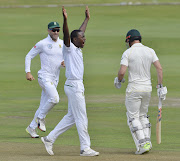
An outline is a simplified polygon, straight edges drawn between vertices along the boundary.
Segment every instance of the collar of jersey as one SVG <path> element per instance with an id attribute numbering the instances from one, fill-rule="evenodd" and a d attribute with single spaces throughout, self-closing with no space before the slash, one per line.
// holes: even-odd
<path id="1" fill-rule="evenodd" d="M 139 47 L 144 45 L 141 43 L 136 43 L 131 46 L 132 47 Z"/>
<path id="2" fill-rule="evenodd" d="M 71 42 L 70 46 L 71 44 L 76 50 L 81 52 L 82 54 L 82 52 L 81 48 L 76 47 L 72 42 Z"/>

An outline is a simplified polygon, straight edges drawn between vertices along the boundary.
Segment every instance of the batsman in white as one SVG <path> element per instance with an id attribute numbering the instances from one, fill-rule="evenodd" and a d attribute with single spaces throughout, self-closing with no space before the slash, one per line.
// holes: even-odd
<path id="1" fill-rule="evenodd" d="M 25 59 L 25 65 L 26 79 L 30 81 L 35 80 L 35 79 L 31 73 L 30 67 L 31 65 L 31 60 L 36 56 L 39 54 L 41 63 L 41 68 L 38 72 L 38 80 L 39 84 L 42 89 L 40 104 L 34 116 L 34 118 L 30 124 L 26 129 L 27 133 L 29 133 L 32 138 L 38 138 L 39 136 L 36 132 L 36 128 L 38 127 L 41 131 L 45 132 L 46 131 L 45 122 L 45 118 L 48 113 L 59 101 L 59 95 L 56 89 L 59 81 L 60 67 L 64 67 L 64 63 L 62 51 L 63 44 L 63 40 L 59 39 L 59 35 L 60 27 L 58 23 L 56 22 L 50 22 L 48 25 L 48 37 L 38 42 L 29 52 L 26 56 Z"/>
<path id="2" fill-rule="evenodd" d="M 157 88 L 158 92 L 158 97 L 164 99 L 166 98 L 167 88 L 162 85 L 163 78 L 163 74 L 161 65 L 157 56 L 153 49 L 143 45 L 141 42 L 141 36 L 138 30 L 132 29 L 127 33 L 126 37 L 126 41 L 128 49 L 123 53 L 120 64 L 120 69 L 118 73 L 118 77 L 115 78 L 114 83 L 116 88 L 121 88 L 121 83 L 125 82 L 124 76 L 128 67 L 128 85 L 126 89 L 126 98 L 125 103 L 127 111 L 126 116 L 127 114 L 127 122 L 129 127 L 136 146 L 137 150 L 134 154 L 142 154 L 148 152 L 152 148 L 151 137 L 151 125 L 147 114 L 148 112 L 148 108 L 151 96 L 152 87 L 151 82 L 151 76 L 150 69 L 152 63 L 155 67 L 157 72 L 158 82 Z"/>
<path id="3" fill-rule="evenodd" d="M 95 151 L 90 148 L 90 138 L 88 132 L 88 122 L 86 110 L 86 106 L 84 92 L 83 77 L 84 71 L 83 56 L 81 48 L 83 48 L 85 43 L 85 37 L 84 33 L 86 29 L 87 24 L 90 18 L 90 15 L 88 7 L 86 7 L 85 15 L 86 15 L 85 19 L 80 28 L 71 32 L 71 38 L 70 38 L 68 26 L 67 21 L 67 13 L 63 6 L 62 10 L 64 21 L 63 27 L 64 39 L 63 54 L 66 67 L 66 74 L 65 74 L 67 79 L 64 86 L 64 90 L 68 98 L 68 112 L 53 130 L 46 137 L 42 137 L 41 139 L 45 146 L 46 150 L 50 155 L 54 155 L 53 150 L 53 144 L 58 137 L 60 135 L 70 128 L 75 124 L 76 124 L 80 142 L 80 156 L 96 156 L 100 153 Z"/>

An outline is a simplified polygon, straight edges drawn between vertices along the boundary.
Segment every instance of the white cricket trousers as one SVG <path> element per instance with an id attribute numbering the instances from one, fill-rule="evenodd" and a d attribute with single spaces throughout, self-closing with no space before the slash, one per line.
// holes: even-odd
<path id="1" fill-rule="evenodd" d="M 88 121 L 87 117 L 85 100 L 84 91 L 84 86 L 82 81 L 72 80 L 67 80 L 64 86 L 64 90 L 68 98 L 68 112 L 58 124 L 49 134 L 47 137 L 47 139 L 53 142 L 53 144 L 58 137 L 60 135 L 70 128 L 75 124 L 76 124 L 77 129 L 79 137 L 80 143 L 80 150 L 83 150 L 90 147 L 90 138 L 88 132 Z"/>
<path id="2" fill-rule="evenodd" d="M 149 120 L 147 117 L 148 108 L 151 96 L 151 92 L 141 92 L 134 91 L 130 92 L 126 92 L 126 99 L 125 103 L 127 111 L 127 122 L 131 132 L 133 138 L 138 152 L 140 145 L 145 143 L 147 138 L 150 139 L 151 133 L 150 127 L 147 127 L 148 124 L 149 126 Z M 134 132 L 133 133 L 132 129 L 136 128 L 138 129 Z"/>
<path id="3" fill-rule="evenodd" d="M 38 77 L 38 81 L 40 86 L 42 89 L 40 104 L 39 108 L 37 110 L 31 123 L 30 122 L 30 127 L 34 129 L 37 128 L 38 124 L 37 126 L 36 119 L 37 117 L 41 119 L 45 118 L 48 113 L 54 106 L 56 104 L 59 102 L 59 95 L 56 88 L 57 88 L 58 82 L 59 81 L 48 79 L 49 78 L 44 78 Z"/>
<path id="4" fill-rule="evenodd" d="M 126 99 L 125 103 L 128 115 L 131 118 L 135 118 L 139 119 L 139 117 L 146 115 L 147 115 L 148 109 L 149 104 L 151 96 L 151 92 L 126 92 Z"/>

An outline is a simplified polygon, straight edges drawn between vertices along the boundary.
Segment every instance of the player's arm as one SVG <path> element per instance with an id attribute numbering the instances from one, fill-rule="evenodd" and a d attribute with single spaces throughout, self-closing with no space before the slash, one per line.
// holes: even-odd
<path id="1" fill-rule="evenodd" d="M 160 63 L 158 59 L 157 61 L 156 61 L 153 63 L 155 67 L 157 72 L 158 82 L 157 89 L 157 93 L 158 97 L 164 100 L 166 99 L 167 89 L 167 87 L 163 87 L 162 83 L 163 79 L 163 71 Z"/>
<path id="2" fill-rule="evenodd" d="M 85 32 L 87 25 L 88 22 L 90 18 L 90 14 L 88 6 L 86 6 L 85 15 L 85 19 L 79 29 L 80 30 L 84 32 Z"/>
<path id="3" fill-rule="evenodd" d="M 123 79 L 127 69 L 127 66 L 123 65 L 122 64 L 118 73 L 118 80 L 121 82 Z"/>
<path id="4" fill-rule="evenodd" d="M 30 66 L 31 68 L 31 60 L 39 53 L 40 53 L 41 48 L 40 45 L 41 47 L 40 43 L 37 43 L 29 52 L 26 56 L 25 59 L 25 65 L 26 79 L 30 81 L 35 80 L 35 79 L 31 73 Z"/>
<path id="5" fill-rule="evenodd" d="M 63 36 L 64 34 L 63 40 L 66 47 L 70 47 L 70 38 L 68 26 L 67 21 L 67 13 L 65 7 L 64 9 L 64 5 L 62 8 L 63 20 L 64 18 L 63 27 Z"/>
<path id="6" fill-rule="evenodd" d="M 117 76 L 114 80 L 114 84 L 116 88 L 120 89 L 121 87 L 121 83 L 124 83 L 125 81 L 124 76 L 126 72 L 127 68 L 127 66 L 123 65 L 122 64 L 118 73 L 118 78 Z"/>
<path id="7" fill-rule="evenodd" d="M 120 68 L 118 72 L 118 78 L 117 76 L 114 80 L 114 83 L 115 87 L 119 89 L 120 87 L 121 89 L 121 83 L 124 83 L 125 81 L 124 76 L 126 72 L 128 64 L 128 58 L 126 53 L 123 53 L 121 60 L 121 61 L 120 65 L 121 64 Z"/>
<path id="8" fill-rule="evenodd" d="M 159 61 L 159 60 L 156 61 L 152 64 L 155 66 L 157 73 L 158 80 L 158 84 L 162 84 L 163 78 L 163 72 L 162 67 Z"/>

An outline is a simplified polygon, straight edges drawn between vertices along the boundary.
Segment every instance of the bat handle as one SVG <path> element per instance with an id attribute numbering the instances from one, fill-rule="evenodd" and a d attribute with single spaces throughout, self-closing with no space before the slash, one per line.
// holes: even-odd
<path id="1" fill-rule="evenodd" d="M 158 109 L 162 108 L 162 98 L 159 98 L 158 108 L 160 108 Z"/>

